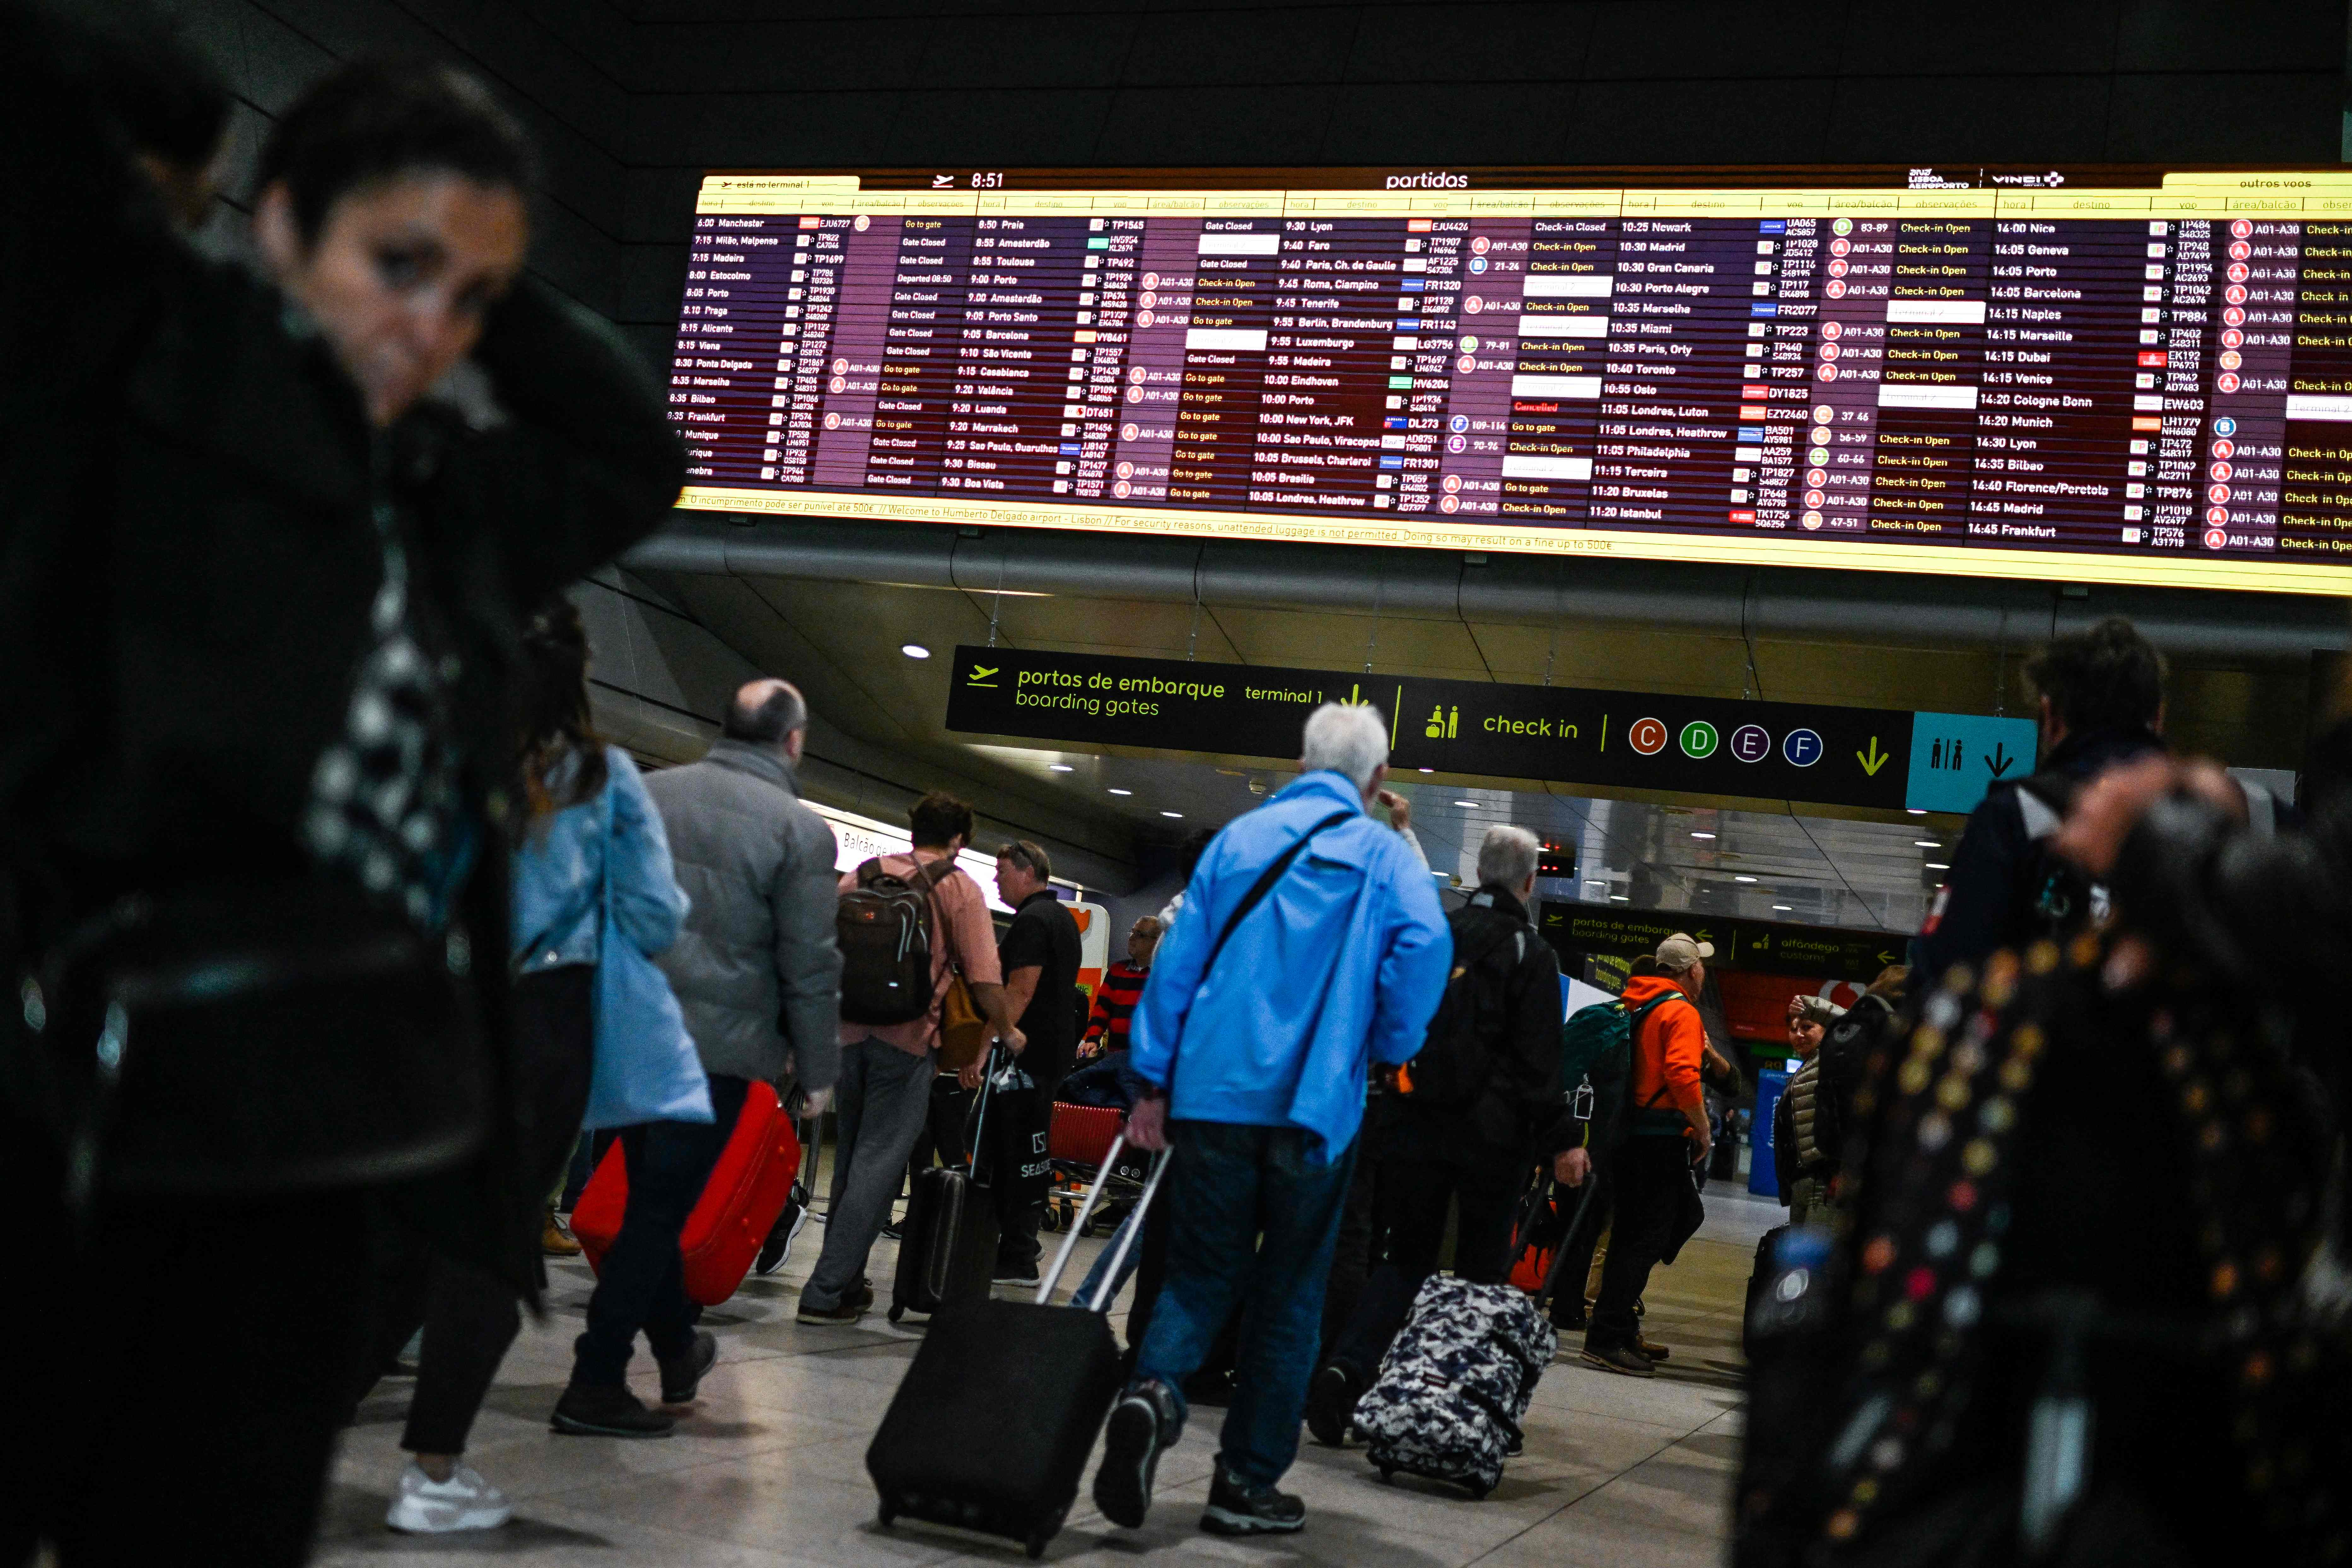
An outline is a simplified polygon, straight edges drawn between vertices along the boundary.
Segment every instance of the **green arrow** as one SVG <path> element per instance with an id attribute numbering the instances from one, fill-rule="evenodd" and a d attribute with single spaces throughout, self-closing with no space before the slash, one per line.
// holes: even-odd
<path id="1" fill-rule="evenodd" d="M 1879 962 L 1884 965 L 1892 965 L 1895 961 L 1893 954 L 1882 952 L 1877 956 Z"/>
<path id="2" fill-rule="evenodd" d="M 1857 752 L 1856 755 L 1866 774 L 1873 777 L 1891 758 L 1890 754 L 1881 752 L 1874 734 L 1871 739 L 1868 752 Z"/>

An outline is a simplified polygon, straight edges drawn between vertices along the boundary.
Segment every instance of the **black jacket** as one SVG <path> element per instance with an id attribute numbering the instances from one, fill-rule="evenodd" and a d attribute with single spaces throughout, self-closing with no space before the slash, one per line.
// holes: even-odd
<path id="1" fill-rule="evenodd" d="M 2000 948 L 2021 948 L 2036 938 L 2088 924 L 2089 908 L 2050 909 L 2053 882 L 2087 891 L 2087 883 L 2042 846 L 2063 816 L 2027 794 L 2029 784 L 2049 793 L 2069 793 L 2109 768 L 2162 748 L 2159 739 L 2147 731 L 2092 732 L 2070 736 L 2045 758 L 2032 780 L 1995 784 L 1969 817 L 1936 911 L 1913 944 L 1911 990 L 1925 995 L 1948 966 L 1961 962 L 1975 966 Z M 2070 904 L 2087 904 L 2081 893 L 2060 896 Z"/>
<path id="2" fill-rule="evenodd" d="M 1454 966 L 1475 962 L 1482 1037 L 1486 1042 L 1493 1073 L 1485 1089 L 1466 1106 L 1418 1105 L 1411 1095 L 1385 1094 L 1376 1100 L 1381 1153 L 1387 1158 L 1454 1163 L 1473 1147 L 1548 1153 L 1573 1140 L 1562 1128 L 1559 1073 L 1563 1005 L 1557 956 L 1528 919 L 1526 907 L 1508 889 L 1485 886 L 1448 919 L 1454 942 Z"/>
<path id="3" fill-rule="evenodd" d="M 683 479 L 683 458 L 656 386 L 611 331 L 532 281 L 498 307 L 475 356 L 504 417 L 487 430 L 432 405 L 378 433 L 328 352 L 269 289 L 238 269 L 201 260 L 167 229 L 115 143 L 8 10 L 0 10 L 0 953 L 10 972 L 123 893 L 228 887 L 268 897 L 321 879 L 299 835 L 317 758 L 341 731 L 383 564 L 374 517 L 389 507 L 456 669 L 450 722 L 483 847 L 457 914 L 485 953 L 504 952 L 506 859 L 496 833 L 514 722 L 509 701 L 520 621 L 538 605 L 658 525 Z M 493 1159 L 424 1203 L 457 1250 L 527 1281 L 530 1257 Z M 490 1086 L 504 1086 L 505 966 L 473 963 Z"/>

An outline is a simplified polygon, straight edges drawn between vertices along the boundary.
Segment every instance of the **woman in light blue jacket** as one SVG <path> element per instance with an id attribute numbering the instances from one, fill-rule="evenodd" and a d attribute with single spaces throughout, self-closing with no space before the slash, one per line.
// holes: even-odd
<path id="1" fill-rule="evenodd" d="M 607 878 L 616 934 L 650 956 L 677 940 L 688 902 L 676 882 L 664 826 L 628 754 L 596 739 L 590 725 L 584 633 L 576 607 L 561 599 L 534 618 L 525 636 L 522 742 L 513 777 L 512 927 L 515 1100 L 525 1114 L 514 1166 L 529 1194 L 544 1194 L 568 1164 L 587 1105 L 594 1055 L 596 985 Z M 415 1390 L 402 1446 L 415 1456 L 400 1477 L 387 1521 L 395 1529 L 428 1532 L 495 1528 L 512 1512 L 503 1494 L 460 1459 L 472 1420 L 520 1324 L 515 1298 L 492 1279 L 436 1257 L 411 1270 L 412 1288 L 386 1304 L 376 1342 L 381 1367 L 421 1321 L 425 1331 Z"/>

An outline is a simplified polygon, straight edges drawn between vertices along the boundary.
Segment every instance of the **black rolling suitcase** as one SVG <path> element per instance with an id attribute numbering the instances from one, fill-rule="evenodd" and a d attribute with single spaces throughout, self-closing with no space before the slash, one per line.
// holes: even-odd
<path id="1" fill-rule="evenodd" d="M 992 1052 L 976 1108 L 966 1166 L 933 1166 L 916 1173 L 902 1231 L 888 1320 L 896 1323 L 908 1312 L 934 1315 L 951 1304 L 987 1299 L 1001 1239 L 992 1185 L 975 1179 L 980 1138 L 999 1062 Z"/>
<path id="2" fill-rule="evenodd" d="M 1058 1531 L 1076 1495 L 1092 1447 L 1126 1378 L 1122 1358 L 1103 1311 L 1045 1304 L 1066 1268 L 1079 1231 L 1074 1222 L 1034 1300 L 980 1300 L 936 1319 L 895 1395 L 866 1458 L 877 1491 L 879 1521 L 887 1528 L 901 1516 L 1011 1538 L 1037 1558 Z M 1139 1204 L 1150 1204 L 1164 1168 L 1165 1155 L 1156 1161 Z M 1078 1214 L 1082 1222 L 1099 1199 L 1106 1176 L 1097 1176 Z M 1102 1166 L 1107 1177 L 1124 1142 L 1124 1134 Z"/>

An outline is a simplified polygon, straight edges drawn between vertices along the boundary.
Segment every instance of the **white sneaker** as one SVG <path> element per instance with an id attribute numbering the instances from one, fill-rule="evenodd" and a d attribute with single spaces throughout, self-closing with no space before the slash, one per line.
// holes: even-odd
<path id="1" fill-rule="evenodd" d="M 385 1521 L 392 1530 L 415 1533 L 437 1533 L 499 1528 L 509 1521 L 513 1510 L 505 1495 L 468 1466 L 457 1465 L 447 1481 L 436 1482 L 412 1459 L 402 1472 Z"/>

